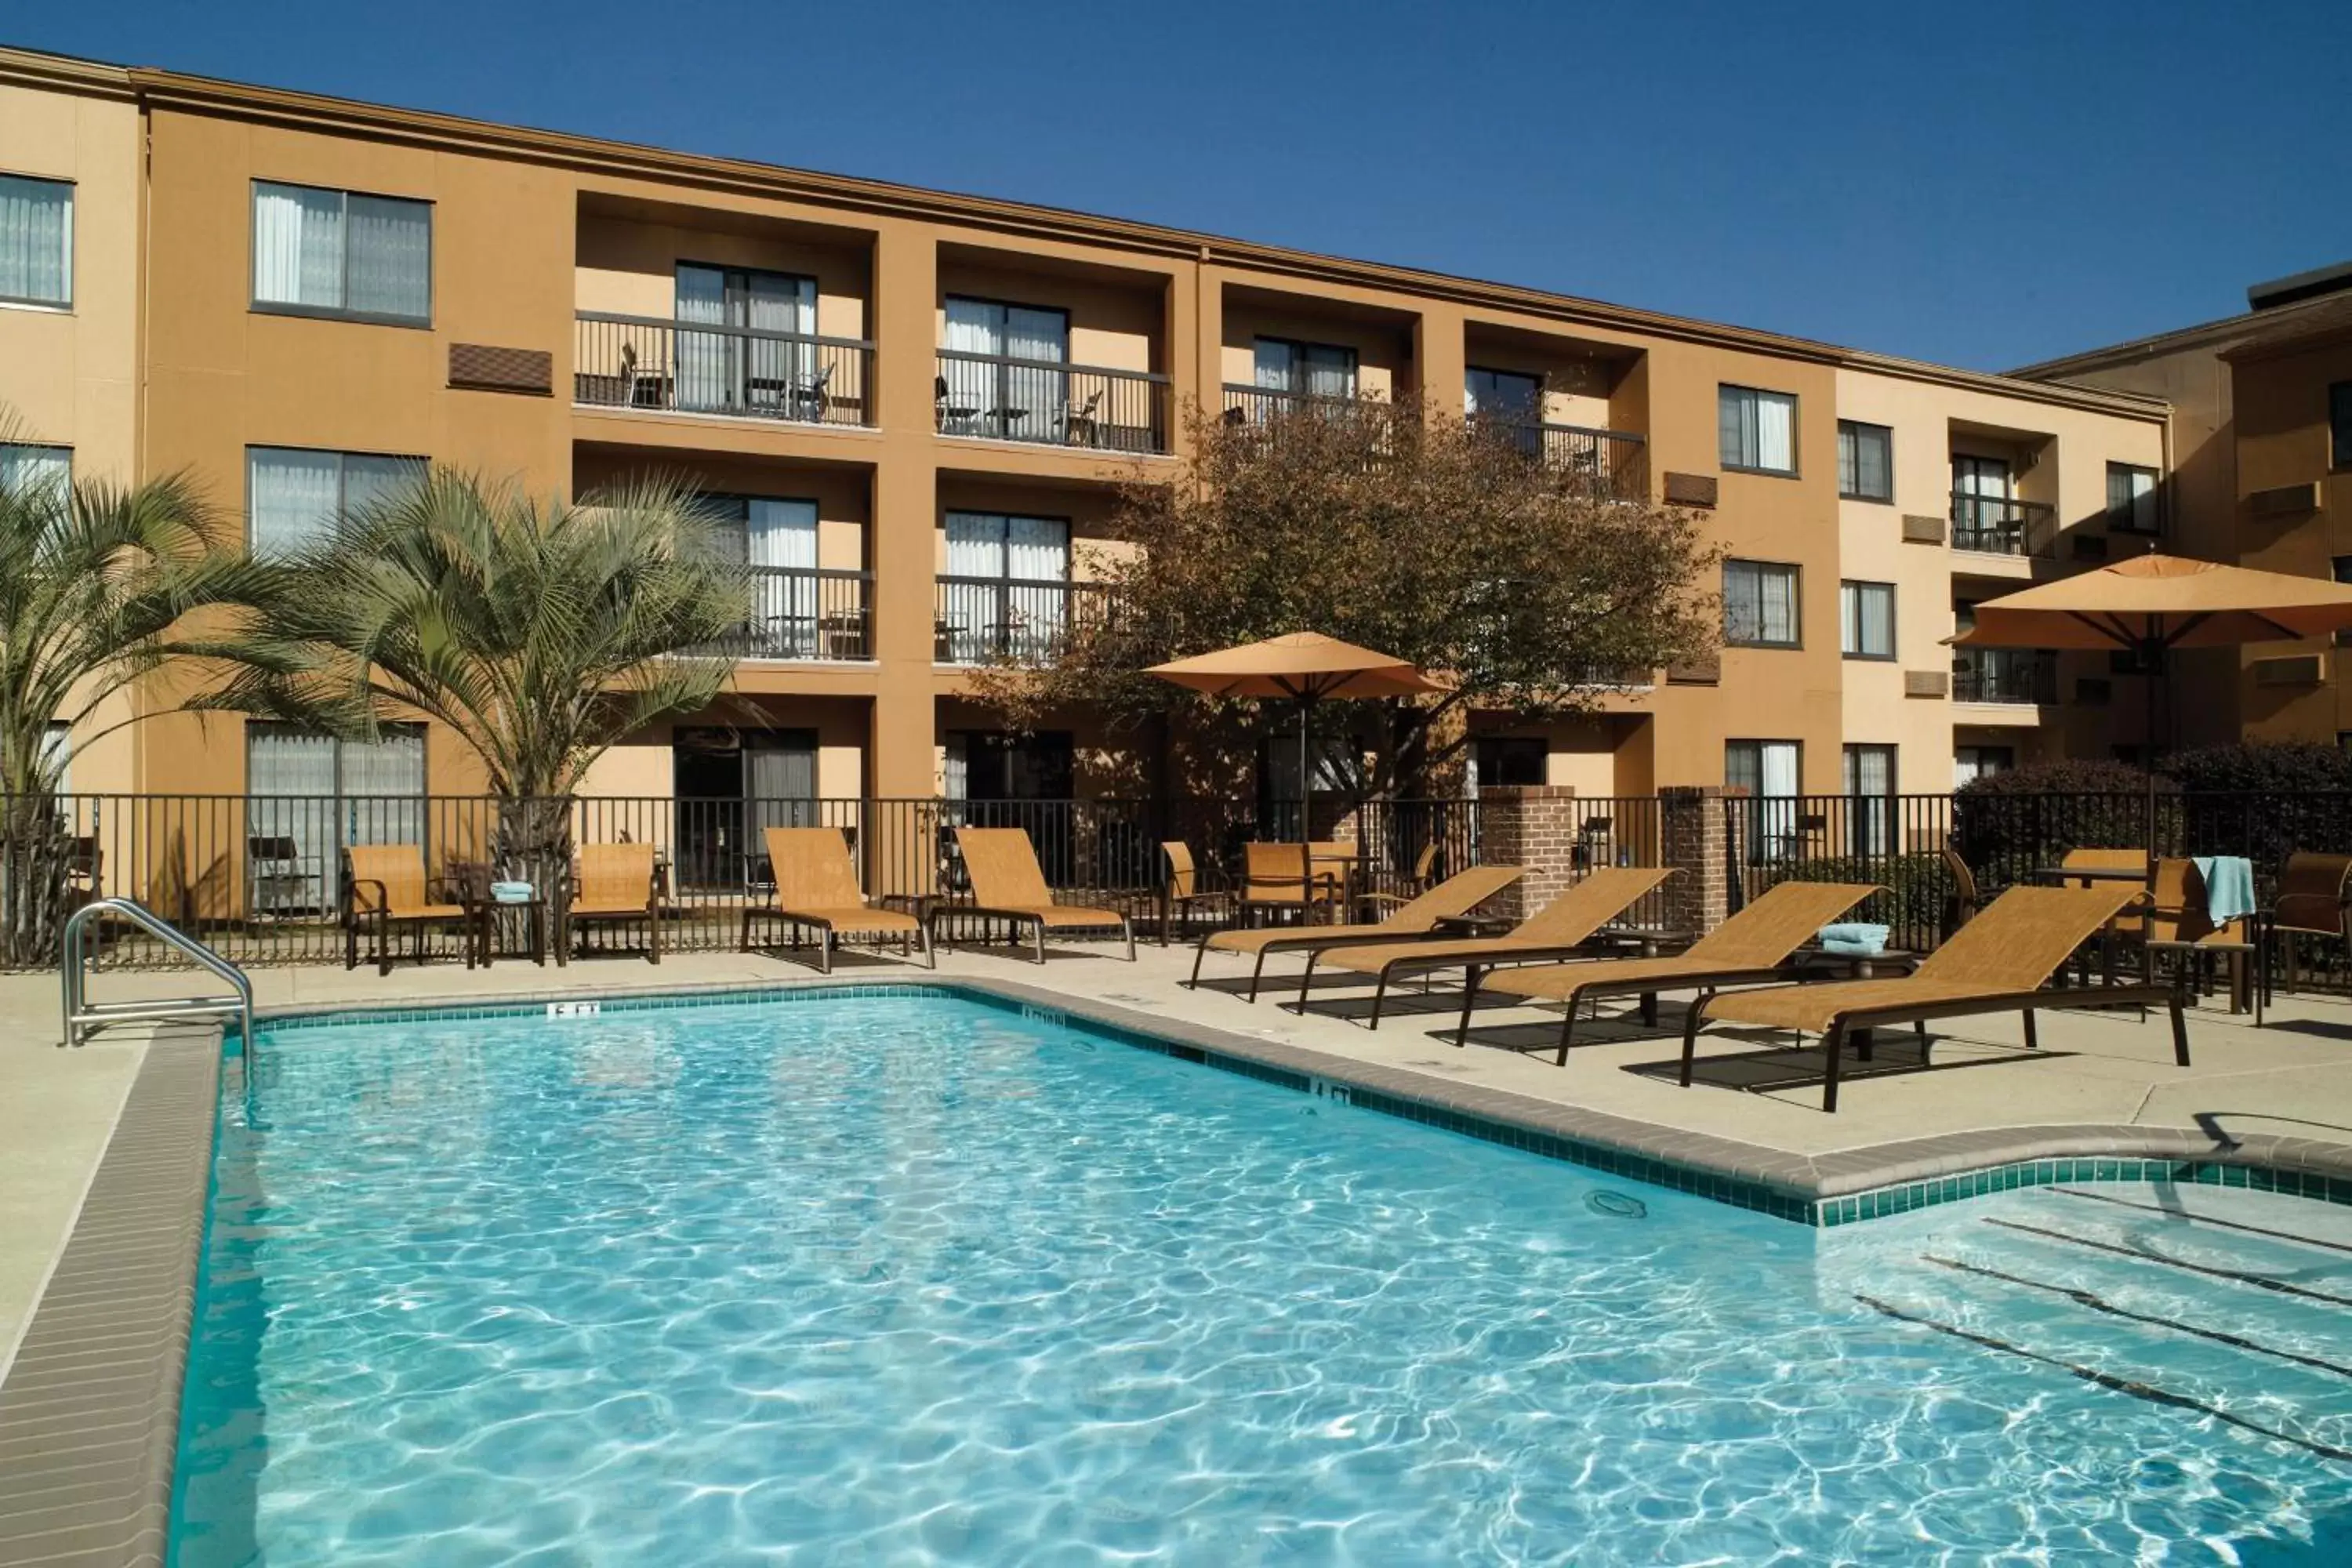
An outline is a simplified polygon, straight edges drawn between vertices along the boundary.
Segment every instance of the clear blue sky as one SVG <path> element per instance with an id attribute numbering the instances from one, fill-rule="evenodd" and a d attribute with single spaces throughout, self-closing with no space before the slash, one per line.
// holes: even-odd
<path id="1" fill-rule="evenodd" d="M 109 0 L 105 5 L 12 8 L 0 37 L 12 44 L 1085 210 L 1580 294 L 1990 370 L 2233 312 L 2250 282 L 2352 258 L 2352 0 L 2198 5 L 2173 0 L 1984 0 L 1966 5 L 1629 3 L 1223 4 L 740 4 L 409 0 L 386 6 Z"/>

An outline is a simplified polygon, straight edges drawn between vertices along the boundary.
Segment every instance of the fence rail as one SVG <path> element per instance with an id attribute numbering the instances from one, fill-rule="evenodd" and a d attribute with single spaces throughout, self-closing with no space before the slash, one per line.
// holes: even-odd
<path id="1" fill-rule="evenodd" d="M 2057 532 L 2055 508 L 2049 504 L 1965 491 L 1953 491 L 1950 497 L 1951 546 L 1957 550 L 2012 555 L 2046 557 L 2053 553 Z"/>
<path id="2" fill-rule="evenodd" d="M 580 312 L 575 318 L 575 405 L 761 418 L 824 425 L 861 426 L 873 424 L 872 375 L 874 345 L 871 342 L 599 312 Z"/>
<path id="3" fill-rule="evenodd" d="M 1072 632 L 1097 625 L 1114 611 L 1115 598 L 1108 585 L 1080 582 L 941 575 L 935 579 L 935 661 L 943 664 L 984 664 L 1005 660 L 1027 664 L 1045 663 L 1059 656 Z"/>
<path id="4" fill-rule="evenodd" d="M 731 658 L 839 661 L 870 659 L 870 574 L 856 570 L 755 567 L 751 569 L 751 615 L 740 628 L 700 651 Z"/>
<path id="5" fill-rule="evenodd" d="M 1168 453 L 1170 378 L 1150 373 L 943 349 L 937 352 L 936 424 L 940 434 L 1131 453 Z"/>
<path id="6" fill-rule="evenodd" d="M 1600 500 L 1646 500 L 1649 486 L 1646 438 L 1628 432 L 1515 419 L 1494 418 L 1483 421 L 1500 437 L 1558 474 L 1573 488 Z"/>

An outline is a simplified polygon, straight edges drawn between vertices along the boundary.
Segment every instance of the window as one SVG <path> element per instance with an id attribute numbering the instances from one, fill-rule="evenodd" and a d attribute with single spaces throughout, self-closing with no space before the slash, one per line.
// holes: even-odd
<path id="1" fill-rule="evenodd" d="M 72 303 L 73 185 L 68 182 L 0 174 L 0 300 L 61 307 Z"/>
<path id="2" fill-rule="evenodd" d="M 1896 747 L 1885 744 L 1847 744 L 1843 752 L 1843 788 L 1848 800 L 1848 853 L 1860 856 L 1890 854 L 1895 845 L 1894 821 L 1896 789 Z"/>
<path id="3" fill-rule="evenodd" d="M 256 554 L 288 554 L 328 536 L 341 520 L 423 480 L 428 468 L 425 458 L 291 448 L 248 447 L 248 548 Z"/>
<path id="4" fill-rule="evenodd" d="M 0 442 L 0 488 L 12 491 L 27 490 L 36 487 L 69 485 L 71 478 L 71 448 L 64 447 Z"/>
<path id="5" fill-rule="evenodd" d="M 2157 471 L 2153 468 L 2110 462 L 2106 468 L 2107 521 L 2110 531 L 2150 534 L 2161 531 L 2158 512 Z"/>
<path id="6" fill-rule="evenodd" d="M 1726 384 L 1719 388 L 1720 464 L 1726 468 L 1785 475 L 1796 473 L 1794 434 L 1797 401 L 1793 395 Z"/>
<path id="7" fill-rule="evenodd" d="M 1476 787 L 1541 785 L 1547 782 L 1549 742 L 1541 737 L 1488 737 L 1477 738 L 1472 753 L 1473 781 Z"/>
<path id="8" fill-rule="evenodd" d="M 1892 431 L 1888 426 L 1843 420 L 1839 422 L 1840 494 L 1843 498 L 1888 502 L 1893 500 L 1891 455 Z"/>
<path id="9" fill-rule="evenodd" d="M 1357 392 L 1358 356 L 1354 349 L 1342 346 L 1260 337 L 1254 342 L 1254 378 L 1255 386 L 1265 391 L 1316 397 L 1351 398 Z"/>
<path id="10" fill-rule="evenodd" d="M 70 723 L 51 720 L 44 728 L 41 750 L 41 763 L 53 778 L 55 794 L 71 795 L 71 762 L 73 752 Z"/>
<path id="11" fill-rule="evenodd" d="M 698 498 L 696 509 L 709 523 L 713 545 L 730 563 L 751 567 L 752 618 L 741 634 L 753 657 L 796 658 L 821 658 L 821 595 L 818 570 L 819 506 L 814 500 L 706 494 Z"/>
<path id="12" fill-rule="evenodd" d="M 1955 788 L 1976 779 L 2007 772 L 2015 767 L 2015 754 L 2012 747 L 1990 745 L 1961 745 L 1955 748 Z"/>
<path id="13" fill-rule="evenodd" d="M 1473 367 L 1467 369 L 1465 378 L 1465 411 L 1469 416 L 1517 424 L 1536 424 L 1541 421 L 1542 383 L 1538 377 L 1529 374 Z"/>
<path id="14" fill-rule="evenodd" d="M 1842 652 L 1848 658 L 1892 660 L 1895 657 L 1895 587 L 1894 584 L 1846 581 L 1841 584 Z"/>
<path id="15" fill-rule="evenodd" d="M 253 251 L 253 301 L 257 309 L 377 321 L 429 324 L 431 311 L 431 204 L 425 202 L 257 181 L 254 184 Z"/>
<path id="16" fill-rule="evenodd" d="M 946 570 L 939 584 L 939 638 L 946 663 L 974 663 L 995 658 L 1032 658 L 1048 656 L 1058 644 L 1069 609 L 1070 527 L 1067 520 L 950 510 L 945 517 Z"/>
<path id="17" fill-rule="evenodd" d="M 947 386 L 940 412 L 944 433 L 1013 439 L 1055 440 L 1068 397 L 1068 375 L 1045 365 L 1067 362 L 1069 326 L 1067 312 L 950 296 L 945 302 L 946 337 L 942 378 Z M 992 363 L 1007 359 L 1034 363 L 1017 364 Z"/>
<path id="18" fill-rule="evenodd" d="M 1724 563 L 1725 640 L 1735 646 L 1792 648 L 1801 647 L 1798 594 L 1799 568 L 1792 565 L 1733 560 Z"/>
<path id="19" fill-rule="evenodd" d="M 1800 845 L 1798 803 L 1801 754 L 1800 743 L 1793 741 L 1736 740 L 1726 742 L 1726 787 L 1745 790 L 1748 798 L 1737 820 L 1744 826 L 1745 856 L 1752 864 L 1795 855 Z"/>
<path id="20" fill-rule="evenodd" d="M 2333 384 L 2329 389 L 2329 417 L 2331 436 L 2331 467 L 2337 468 L 2352 468 L 2352 382 Z"/>
<path id="21" fill-rule="evenodd" d="M 425 727 L 417 724 L 384 724 L 373 742 L 343 742 L 289 724 L 250 721 L 247 725 L 248 897 L 256 915 L 320 914 L 337 908 L 341 849 L 352 845 L 426 843 Z"/>

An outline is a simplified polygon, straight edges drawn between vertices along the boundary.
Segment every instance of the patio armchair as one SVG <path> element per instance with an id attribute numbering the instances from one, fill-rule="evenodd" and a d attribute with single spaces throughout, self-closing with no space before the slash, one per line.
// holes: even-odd
<path id="1" fill-rule="evenodd" d="M 1820 1034 L 1825 1056 L 1822 1110 L 1836 1110 L 1843 1049 L 1851 1041 L 1867 1061 L 1872 1029 L 1906 1023 L 1914 1025 L 1925 1053 L 1929 1020 L 2005 1013 L 2021 1015 L 2026 1047 L 2038 1049 L 2035 1012 L 2046 1008 L 2168 1007 L 2177 1064 L 2189 1065 L 2181 984 L 2046 988 L 2047 982 L 2082 944 L 2132 908 L 2145 889 L 2113 882 L 2084 888 L 2013 887 L 1992 901 L 1906 977 L 1775 986 L 1720 994 L 1696 1001 L 1686 1015 L 1679 1082 L 1685 1088 L 1693 1083 L 1697 1033 L 1707 1021 L 1730 1021 Z"/>
<path id="2" fill-rule="evenodd" d="M 1982 902 L 1978 882 L 1972 870 L 1955 845 L 1948 841 L 1939 849 L 1940 861 L 1952 884 L 1953 891 L 1946 905 L 1944 925 L 1947 931 L 1958 930 L 1975 915 Z"/>
<path id="3" fill-rule="evenodd" d="M 1566 1004 L 1555 1065 L 1565 1067 L 1576 1022 L 1583 1004 L 1616 994 L 1642 997 L 1645 1017 L 1654 1016 L 1655 997 L 1664 990 L 1696 989 L 1706 994 L 1720 987 L 1787 978 L 1787 964 L 1822 929 L 1880 889 L 1873 885 L 1786 881 L 1775 885 L 1676 956 L 1587 961 L 1471 973 L 1454 1043 L 1464 1047 L 1482 984 L 1489 990 L 1528 999 L 1555 999 Z"/>
<path id="4" fill-rule="evenodd" d="M 1338 897 L 1339 880 L 1335 873 L 1312 871 L 1312 847 L 1305 843 L 1251 843 L 1244 846 L 1244 877 L 1235 902 L 1239 918 L 1245 926 L 1255 911 L 1295 911 L 1302 924 L 1309 923 Z"/>
<path id="5" fill-rule="evenodd" d="M 1131 921 L 1126 913 L 1101 908 L 1056 904 L 1027 833 L 1020 828 L 953 827 L 958 852 L 973 896 L 973 902 L 933 910 L 933 926 L 941 915 L 959 914 L 1006 920 L 1017 931 L 1026 925 L 1034 934 L 1034 963 L 1045 963 L 1045 931 L 1118 928 L 1125 942 L 1127 960 L 1134 962 L 1137 956 Z"/>
<path id="6" fill-rule="evenodd" d="M 1408 974 L 1426 974 L 1457 967 L 1472 974 L 1496 965 L 1566 958 L 1584 948 L 1596 935 L 1675 873 L 1671 868 L 1605 868 L 1593 871 L 1502 936 L 1421 942 L 1395 946 L 1338 946 L 1311 954 L 1295 1008 L 1306 1011 L 1318 962 L 1372 977 L 1376 987 L 1368 1026 L 1376 1030 L 1391 983 Z"/>
<path id="7" fill-rule="evenodd" d="M 1235 892 L 1231 888 L 1213 885 L 1216 879 L 1213 868 L 1205 871 L 1196 864 L 1189 845 L 1181 840 L 1163 841 L 1160 847 L 1167 867 L 1161 899 L 1160 946 L 1170 946 L 1171 928 L 1181 920 L 1188 923 L 1196 910 L 1207 910 L 1221 922 L 1233 917 Z"/>
<path id="8" fill-rule="evenodd" d="M 1396 891 L 1368 890 L 1358 895 L 1354 901 L 1355 911 L 1360 919 L 1368 911 L 1391 910 L 1411 902 L 1428 889 L 1436 861 L 1437 844 L 1433 840 L 1425 842 L 1416 855 L 1412 871 L 1401 879 Z"/>
<path id="9" fill-rule="evenodd" d="M 2290 853 L 2280 871 L 2273 903 L 2264 919 L 2264 931 L 2284 936 L 2285 985 L 2290 993 L 2299 984 L 2299 936 L 2336 942 L 2352 952 L 2352 856 L 2299 852 Z"/>
<path id="10" fill-rule="evenodd" d="M 648 843 L 583 844 L 579 849 L 570 887 L 558 916 L 557 948 L 569 955 L 574 937 L 595 926 L 646 924 L 646 957 L 653 965 L 660 963 L 662 911 L 655 846 Z"/>
<path id="11" fill-rule="evenodd" d="M 2147 912 L 2138 939 L 2150 960 L 2145 977 L 2153 981 L 2155 955 L 2168 954 L 2179 964 L 2195 968 L 2201 994 L 2206 989 L 2213 960 L 2226 958 L 2230 966 L 2231 1011 L 2243 1011 L 2251 990 L 2259 1023 L 2262 999 L 2248 962 L 2257 954 L 2253 917 L 2242 916 L 2217 925 L 2210 917 L 2205 879 L 2192 858 L 2159 858 L 2157 864 L 2153 903 Z"/>
<path id="12" fill-rule="evenodd" d="M 1522 868 L 1487 866 L 1468 868 L 1402 906 L 1379 922 L 1305 930 L 1297 927 L 1214 932 L 1201 939 L 1188 986 L 1197 987 L 1203 956 L 1211 950 L 1255 955 L 1248 1001 L 1256 1001 L 1266 957 L 1273 952 L 1305 952 L 1392 942 L 1420 942 L 1443 921 L 1465 915 L 1523 877 Z"/>
<path id="13" fill-rule="evenodd" d="M 929 930 L 911 913 L 874 906 L 860 888 L 845 836 L 838 827 L 768 827 L 763 830 L 772 883 L 772 901 L 742 910 L 740 952 L 752 951 L 751 933 L 755 919 L 786 924 L 796 946 L 803 927 L 816 932 L 820 972 L 830 974 L 833 952 L 843 932 L 898 937 L 902 956 L 911 956 L 910 944 L 919 940 L 927 967 L 937 967 Z"/>
<path id="14" fill-rule="evenodd" d="M 461 886 L 427 875 L 421 845 L 347 846 L 341 852 L 341 922 L 345 930 L 346 970 L 357 968 L 362 930 L 370 934 L 373 956 L 381 975 L 391 973 L 393 937 L 404 929 L 414 937 L 415 961 L 425 962 L 427 931 L 455 924 L 459 928 L 467 968 L 474 968 L 480 934 L 481 912 Z"/>

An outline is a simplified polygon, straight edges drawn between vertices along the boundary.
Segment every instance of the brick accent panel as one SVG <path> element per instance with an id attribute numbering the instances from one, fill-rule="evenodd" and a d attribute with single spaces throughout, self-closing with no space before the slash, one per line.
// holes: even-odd
<path id="1" fill-rule="evenodd" d="M 1486 906 L 1495 914 L 1516 921 L 1524 920 L 1563 892 L 1573 879 L 1573 860 L 1579 816 L 1574 786 L 1563 785 L 1486 786 L 1479 791 L 1481 859 L 1488 864 L 1523 867 L 1526 874 Z"/>
<path id="2" fill-rule="evenodd" d="M 1664 888 L 1669 927 L 1702 936 L 1727 918 L 1729 903 L 1729 837 L 1726 798 L 1744 798 L 1746 790 L 1711 786 L 1670 786 L 1659 791 L 1661 820 L 1661 864 L 1676 871 Z"/>

